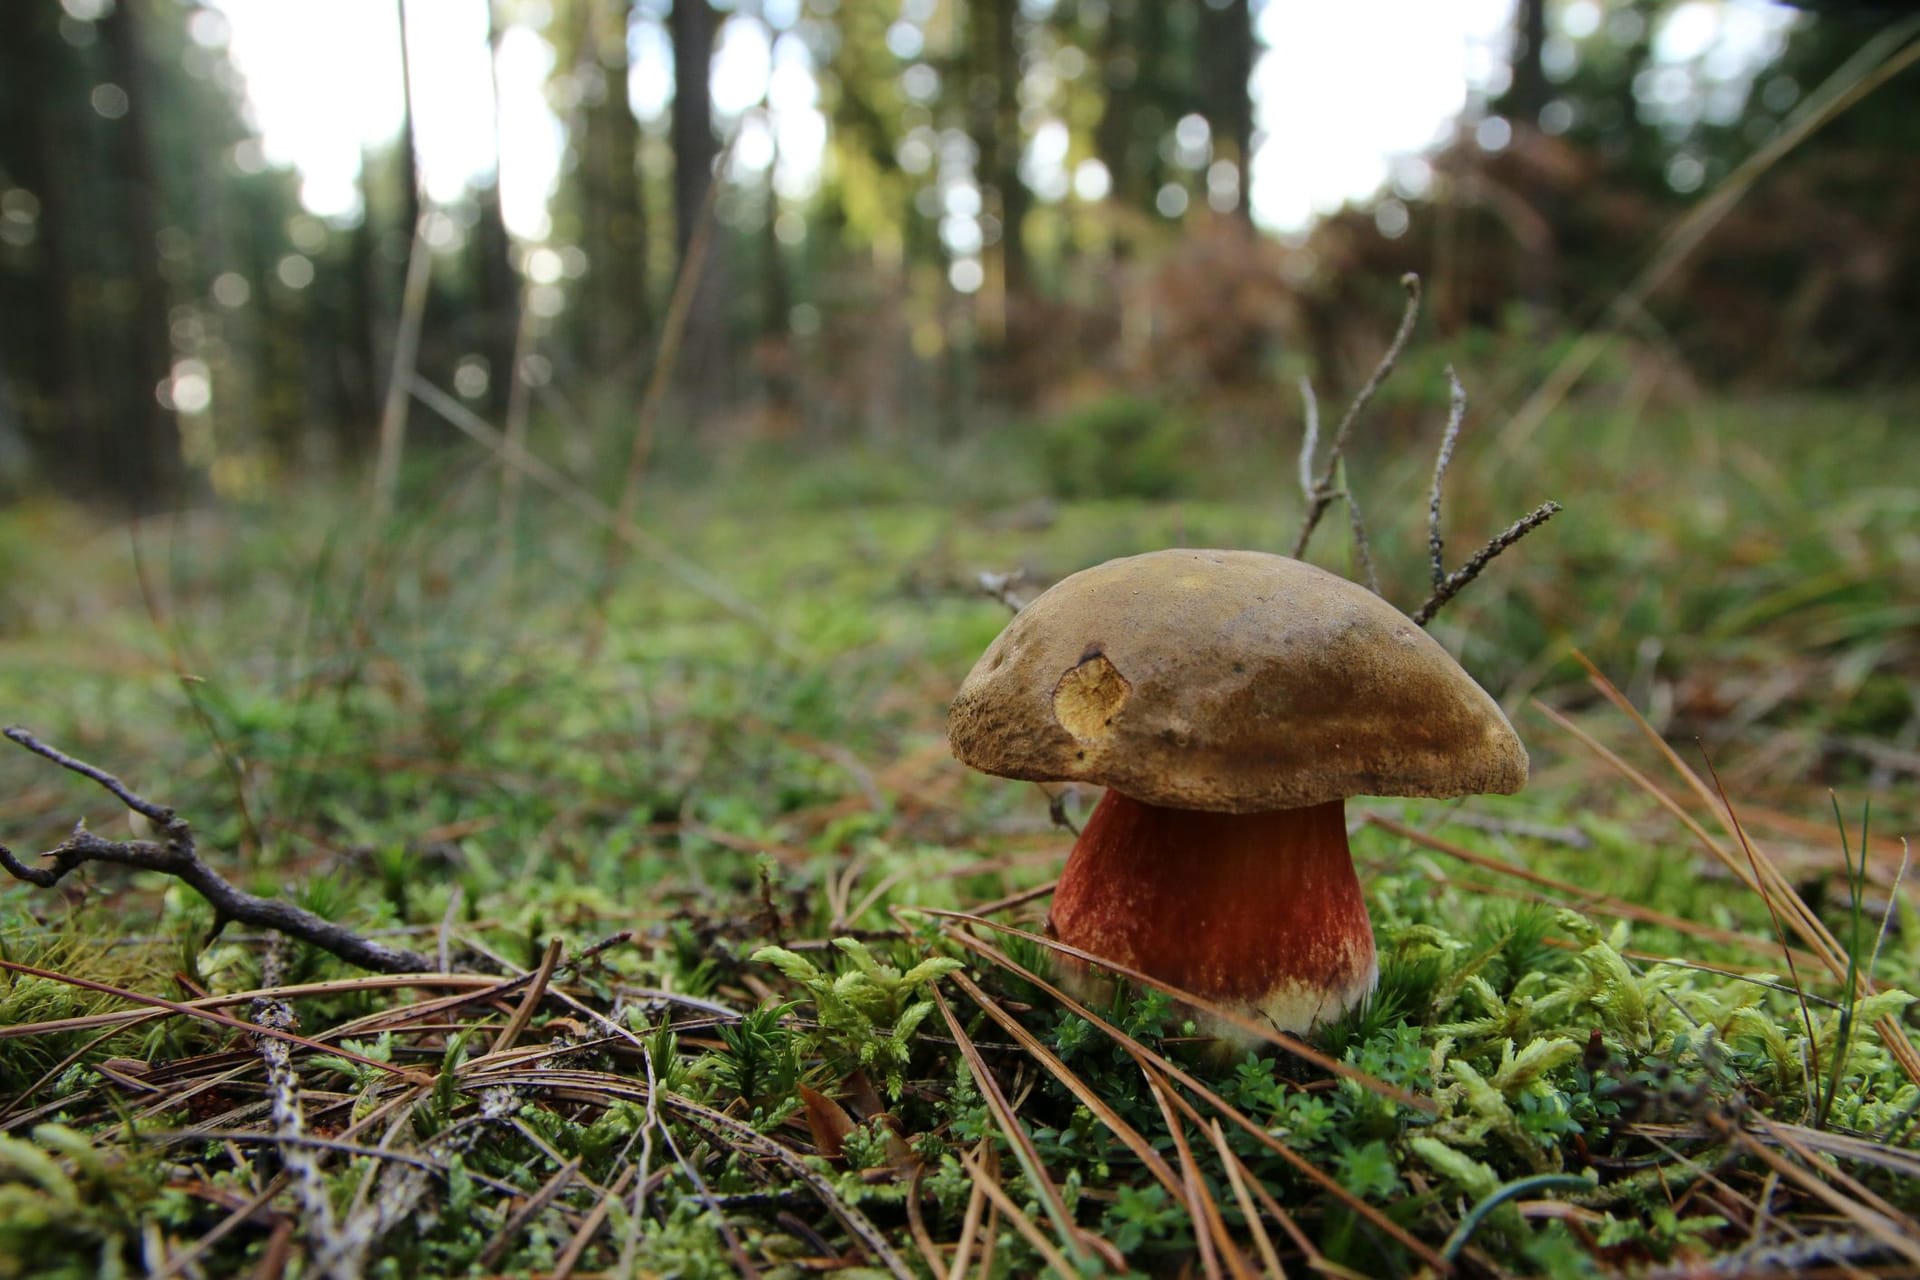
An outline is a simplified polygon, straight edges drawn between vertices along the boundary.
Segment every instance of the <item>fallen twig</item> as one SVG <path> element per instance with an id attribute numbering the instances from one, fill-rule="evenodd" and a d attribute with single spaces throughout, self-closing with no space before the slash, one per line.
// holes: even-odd
<path id="1" fill-rule="evenodd" d="M 360 967 L 384 973 L 414 973 L 432 971 L 434 962 L 417 952 L 372 941 L 290 902 L 260 897 L 240 890 L 199 858 L 189 823 L 172 809 L 135 794 L 111 774 L 41 742 L 25 729 L 9 726 L 4 735 L 26 749 L 101 785 L 131 810 L 149 821 L 163 840 L 112 841 L 94 834 L 79 822 L 66 840 L 40 856 L 52 864 L 35 868 L 20 861 L 8 846 L 0 845 L 0 864 L 16 878 L 45 889 L 53 887 L 79 866 L 101 862 L 170 874 L 186 883 L 215 907 L 216 930 L 233 921 L 272 930 L 311 944 Z"/>

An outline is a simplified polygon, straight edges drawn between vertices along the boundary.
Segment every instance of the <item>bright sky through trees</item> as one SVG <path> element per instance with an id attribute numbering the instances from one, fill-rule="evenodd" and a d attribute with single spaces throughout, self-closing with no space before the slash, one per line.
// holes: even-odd
<path id="1" fill-rule="evenodd" d="M 1513 0 L 1269 0 L 1256 8 L 1264 50 L 1254 74 L 1258 126 L 1265 138 L 1254 157 L 1251 192 L 1255 219 L 1271 229 L 1300 230 L 1317 214 L 1370 194 L 1391 176 L 1394 161 L 1434 144 L 1475 91 L 1495 90 L 1504 80 Z M 403 111 L 394 0 L 216 0 L 230 20 L 231 55 L 244 76 L 267 159 L 301 169 L 304 201 L 318 214 L 346 216 L 359 206 L 356 182 L 363 148 L 394 137 Z M 409 15 L 421 173 L 431 199 L 446 201 L 493 167 L 493 93 L 487 72 L 485 0 L 413 0 Z M 810 55 L 797 37 L 783 34 L 798 6 L 767 4 L 765 21 L 735 17 L 723 25 L 713 65 L 715 106 L 725 123 L 767 98 L 770 125 L 754 123 L 735 160 L 760 168 L 778 151 L 782 193 L 795 197 L 810 189 L 825 155 L 826 123 L 819 111 Z M 505 29 L 497 72 L 502 99 L 501 166 L 508 224 L 519 237 L 541 239 L 565 139 L 544 93 L 554 54 L 535 30 L 517 25 Z M 1711 71 L 1752 65 L 1791 21 L 1792 10 L 1769 0 L 1690 0 L 1673 11 L 1660 31 L 1655 55 L 1665 63 L 1704 62 Z M 635 111 L 656 118 L 672 101 L 671 54 L 659 25 L 644 20 L 635 29 L 631 91 Z M 1602 8 L 1592 0 L 1575 0 L 1560 17 L 1563 25 L 1597 27 Z M 1029 155 L 1029 167 L 1058 163 L 1059 146 L 1046 145 Z M 1071 186 L 1085 199 L 1089 183 Z"/>

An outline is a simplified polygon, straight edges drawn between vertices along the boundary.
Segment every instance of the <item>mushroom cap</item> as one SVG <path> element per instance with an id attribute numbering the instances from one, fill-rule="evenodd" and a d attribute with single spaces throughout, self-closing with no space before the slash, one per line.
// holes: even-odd
<path id="1" fill-rule="evenodd" d="M 1369 590 L 1304 562 L 1258 551 L 1176 549 L 1117 559 L 1071 575 L 1028 604 L 991 644 L 962 685 L 950 708 L 949 741 L 955 756 L 974 769 L 1019 780 L 1094 782 L 1153 805 L 1236 813 L 1303 807 L 1360 794 L 1442 797 L 1519 790 L 1529 775 L 1526 752 L 1496 702 L 1419 626 Z"/>

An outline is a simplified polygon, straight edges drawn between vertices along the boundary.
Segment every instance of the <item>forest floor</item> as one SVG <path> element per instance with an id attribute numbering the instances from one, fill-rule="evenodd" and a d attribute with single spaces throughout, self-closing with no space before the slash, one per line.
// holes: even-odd
<path id="1" fill-rule="evenodd" d="M 1349 804 L 1384 974 L 1373 1003 L 1297 1045 L 1223 1054 L 1163 994 L 1124 994 L 1090 1009 L 1050 985 L 1043 895 L 1071 843 L 1043 788 L 970 774 L 945 749 L 945 701 L 1008 616 L 977 575 L 1023 567 L 1034 588 L 1111 556 L 1178 544 L 1288 549 L 1301 515 L 1286 444 L 1180 476 L 1184 497 L 1049 499 L 1087 487 L 1006 455 L 922 460 L 763 455 L 650 482 L 637 519 L 650 536 L 610 560 L 605 532 L 579 504 L 529 488 L 511 536 L 501 533 L 497 468 L 457 451 L 416 475 L 399 520 L 370 540 L 356 499 L 305 492 L 122 528 L 46 502 L 0 511 L 0 715 L 189 819 L 200 856 L 235 883 L 431 961 L 413 974 L 372 974 L 244 923 L 217 932 L 206 900 L 165 875 L 93 863 L 50 888 L 0 887 L 0 1276 L 1042 1274 L 1879 1274 L 1920 1270 L 1920 1060 L 1907 991 L 1920 991 L 1920 922 L 1897 876 L 1920 809 L 1920 469 L 1908 405 L 1775 400 L 1641 415 L 1571 412 L 1526 442 L 1467 439 L 1447 489 L 1449 563 L 1546 497 L 1568 510 L 1496 561 L 1431 629 L 1505 704 L 1534 758 L 1534 781 L 1517 796 Z M 1409 611 L 1427 594 L 1425 504 L 1433 441 L 1422 434 L 1354 462 L 1386 595 Z M 128 840 L 127 811 L 94 783 L 9 745 L 0 761 L 0 838 L 30 864 L 84 816 L 100 838 Z M 1320 529 L 1314 559 L 1352 567 L 1344 516 Z"/>

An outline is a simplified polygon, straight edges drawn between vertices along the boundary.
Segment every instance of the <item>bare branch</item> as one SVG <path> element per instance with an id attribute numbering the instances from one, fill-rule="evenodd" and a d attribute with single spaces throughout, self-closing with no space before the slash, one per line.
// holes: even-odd
<path id="1" fill-rule="evenodd" d="M 1372 556 L 1364 517 L 1343 468 L 1342 477 L 1342 492 L 1349 515 L 1351 532 L 1364 583 L 1376 596 L 1381 594 L 1379 583 Z"/>
<path id="2" fill-rule="evenodd" d="M 1496 557 L 1508 547 L 1545 523 L 1562 509 L 1560 503 L 1548 501 L 1514 523 L 1490 540 L 1460 568 L 1446 575 L 1433 594 L 1413 617 L 1414 622 L 1423 627 Z"/>
<path id="3" fill-rule="evenodd" d="M 1412 272 L 1400 278 L 1407 299 L 1398 331 L 1366 383 L 1352 401 L 1335 432 L 1324 467 L 1307 497 L 1307 510 L 1291 554 L 1296 559 L 1303 555 L 1313 532 L 1328 507 L 1339 494 L 1334 485 L 1334 478 L 1354 423 L 1391 373 L 1411 337 L 1418 316 L 1421 294 L 1419 277 Z"/>
<path id="4" fill-rule="evenodd" d="M 1441 510 L 1443 482 L 1462 428 L 1467 405 L 1465 391 L 1453 367 L 1450 363 L 1444 371 L 1450 386 L 1451 403 L 1448 421 L 1436 460 L 1429 500 L 1429 550 L 1431 565 L 1431 588 L 1437 592 L 1442 588 L 1446 579 L 1443 556 L 1443 540 L 1441 530 Z"/>
<path id="5" fill-rule="evenodd" d="M 1050 820 L 1055 827 L 1062 828 L 1070 832 L 1077 838 L 1081 832 L 1081 827 L 1074 822 L 1069 812 L 1068 806 L 1074 790 L 1071 784 L 1057 792 L 1050 790 L 1042 784 L 1040 788 L 1048 798 Z"/>
<path id="6" fill-rule="evenodd" d="M 1029 602 L 1017 594 L 1016 588 L 1025 582 L 1026 573 L 1025 569 L 1016 569 L 1006 573 L 980 572 L 977 581 L 980 590 L 1005 605 L 1016 614 Z"/>
<path id="7" fill-rule="evenodd" d="M 1298 465 L 1299 483 L 1303 500 L 1310 505 L 1316 496 L 1313 475 L 1314 456 L 1317 451 L 1320 425 L 1317 398 L 1309 378 L 1302 376 L 1299 383 L 1303 404 L 1304 429 Z"/>
<path id="8" fill-rule="evenodd" d="M 172 809 L 152 803 L 134 793 L 118 779 L 93 765 L 70 756 L 38 740 L 28 731 L 15 725 L 4 729 L 5 736 L 26 749 L 95 782 L 110 792 L 128 808 L 147 818 L 158 828 L 169 831 L 178 820 Z"/>
<path id="9" fill-rule="evenodd" d="M 64 842 L 40 855 L 52 863 L 38 868 L 24 864 L 8 847 L 0 844 L 0 866 L 16 878 L 42 888 L 51 888 L 80 866 L 100 862 L 169 874 L 185 882 L 212 905 L 221 924 L 231 921 L 275 931 L 313 945 L 362 968 L 385 973 L 432 972 L 435 966 L 427 956 L 366 939 L 290 902 L 260 897 L 240 890 L 198 857 L 189 823 L 170 808 L 153 803 L 131 791 L 110 774 L 41 743 L 26 729 L 6 728 L 5 736 L 32 752 L 99 783 L 133 811 L 149 819 L 164 831 L 165 841 L 112 841 L 93 834 L 80 822 Z"/>

